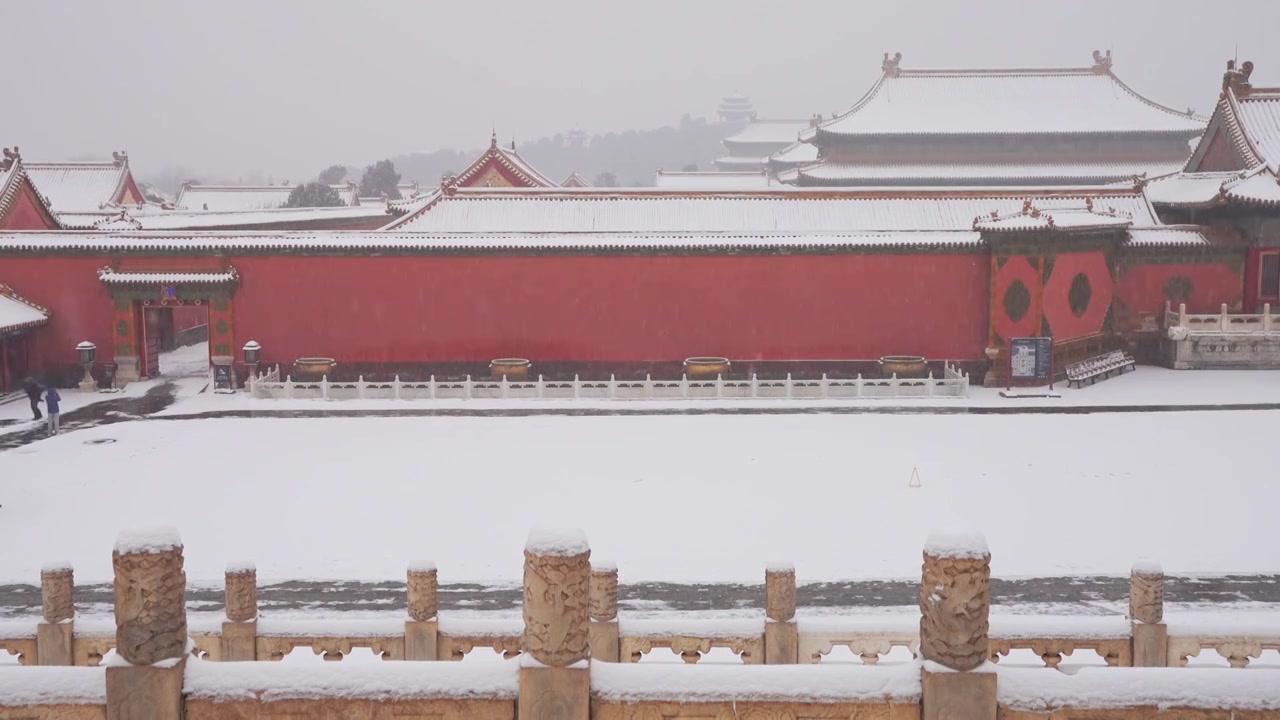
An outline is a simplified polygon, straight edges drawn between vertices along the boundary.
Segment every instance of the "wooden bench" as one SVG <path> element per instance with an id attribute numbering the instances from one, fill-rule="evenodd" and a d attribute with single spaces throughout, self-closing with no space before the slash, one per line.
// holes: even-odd
<path id="1" fill-rule="evenodd" d="M 1069 387 L 1072 383 L 1081 388 L 1083 381 L 1089 381 L 1091 385 L 1100 379 L 1105 379 L 1114 374 L 1121 374 L 1127 369 L 1136 369 L 1136 362 L 1125 350 L 1117 350 L 1066 365 L 1066 373 Z"/>

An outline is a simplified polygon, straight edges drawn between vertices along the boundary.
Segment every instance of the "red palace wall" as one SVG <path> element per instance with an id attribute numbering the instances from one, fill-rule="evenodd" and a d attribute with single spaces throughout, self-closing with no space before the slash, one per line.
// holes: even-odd
<path id="1" fill-rule="evenodd" d="M 1242 278 L 1239 270 L 1221 262 L 1203 262 L 1199 263 L 1149 263 L 1122 268 L 1116 284 L 1115 301 L 1115 315 L 1118 329 L 1133 327 L 1142 314 L 1154 314 L 1158 319 L 1164 310 L 1166 298 L 1172 300 L 1175 310 L 1179 300 L 1166 297 L 1166 291 L 1189 287 L 1190 291 L 1184 300 L 1190 313 L 1217 313 L 1224 302 L 1238 311 L 1242 296 Z M 1190 284 L 1169 282 L 1176 277 L 1185 278 Z"/>
<path id="2" fill-rule="evenodd" d="M 53 364 L 68 364 L 77 362 L 75 345 L 87 339 L 99 347 L 99 360 L 111 358 L 113 309 L 110 294 L 98 278 L 97 271 L 108 263 L 105 257 L 44 257 L 6 256 L 0 259 L 0 273 L 4 282 L 12 287 L 23 297 L 50 310 L 52 314 L 51 321 L 32 335 L 32 370 L 43 371 Z"/>
<path id="3" fill-rule="evenodd" d="M 264 359 L 284 363 L 303 356 L 326 356 L 349 362 L 484 361 L 514 355 L 538 360 L 625 361 L 679 360 L 693 355 L 722 355 L 737 359 L 861 359 L 892 353 L 917 353 L 931 358 L 980 359 L 985 345 L 987 266 L 984 255 L 933 255 L 542 257 L 243 257 L 231 259 L 242 278 L 234 297 L 237 344 L 252 338 L 264 344 Z"/>

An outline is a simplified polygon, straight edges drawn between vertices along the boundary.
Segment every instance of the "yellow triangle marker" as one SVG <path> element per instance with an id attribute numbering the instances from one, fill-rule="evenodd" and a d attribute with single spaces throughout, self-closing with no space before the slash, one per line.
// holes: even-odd
<path id="1" fill-rule="evenodd" d="M 908 487 L 913 488 L 919 488 L 922 486 L 917 467 L 914 466 L 909 480 Z"/>

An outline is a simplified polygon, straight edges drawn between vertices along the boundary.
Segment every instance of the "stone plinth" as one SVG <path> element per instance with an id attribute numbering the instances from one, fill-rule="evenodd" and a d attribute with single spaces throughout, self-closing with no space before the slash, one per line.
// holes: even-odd
<path id="1" fill-rule="evenodd" d="M 921 720 L 997 720 L 997 675 L 993 672 L 937 672 L 922 671 L 922 691 Z"/>
<path id="2" fill-rule="evenodd" d="M 184 602 L 185 584 L 182 546 L 174 531 L 163 530 L 135 535 L 122 535 L 113 554 L 116 637 L 116 649 L 121 658 L 133 665 L 149 665 L 164 660 L 184 657 L 187 643 L 187 627 Z"/>
<path id="3" fill-rule="evenodd" d="M 438 613 L 438 573 L 434 564 L 420 563 L 409 568 L 407 572 L 407 592 L 408 614 L 414 621 L 425 621 L 434 620 Z"/>
<path id="4" fill-rule="evenodd" d="M 976 535 L 936 534 L 930 538 L 925 550 L 920 595 L 920 651 L 923 658 L 957 671 L 973 670 L 987 661 L 990 599 L 990 555 L 982 538 Z"/>
<path id="5" fill-rule="evenodd" d="M 422 621 L 410 620 L 405 623 L 404 650 L 406 660 L 425 661 L 434 661 L 439 659 L 438 640 L 438 622 L 434 620 Z"/>
<path id="6" fill-rule="evenodd" d="M 225 574 L 225 602 L 227 619 L 232 622 L 247 622 L 256 619 L 258 611 L 257 602 L 256 569 L 253 565 L 243 563 L 227 567 Z"/>
<path id="7" fill-rule="evenodd" d="M 257 644 L 256 625 L 256 620 L 244 622 L 223 622 L 220 640 L 221 646 L 221 661 L 255 661 L 257 657 L 256 648 Z"/>
<path id="8" fill-rule="evenodd" d="M 178 659 L 169 667 L 141 666 L 115 666 L 106 668 L 107 720 L 177 720 L 183 717 L 183 677 L 186 659 Z"/>
<path id="9" fill-rule="evenodd" d="M 42 616 L 46 623 L 57 623 L 72 619 L 75 615 L 73 570 L 69 564 L 56 564 L 47 566 L 41 571 L 41 586 Z"/>
<path id="10" fill-rule="evenodd" d="M 521 667 L 519 671 L 519 696 L 517 717 L 521 720 L 590 720 L 590 670 L 584 667 Z"/>
<path id="11" fill-rule="evenodd" d="M 36 657 L 38 666 L 69 666 L 74 665 L 73 643 L 74 633 L 72 621 L 58 623 L 38 623 L 37 628 L 36 640 L 37 648 Z"/>
<path id="12" fill-rule="evenodd" d="M 589 619 L 590 551 L 582 534 L 533 533 L 525 549 L 523 607 L 524 623 L 523 649 L 540 663 L 553 667 L 565 667 L 589 657 L 588 628 Z"/>

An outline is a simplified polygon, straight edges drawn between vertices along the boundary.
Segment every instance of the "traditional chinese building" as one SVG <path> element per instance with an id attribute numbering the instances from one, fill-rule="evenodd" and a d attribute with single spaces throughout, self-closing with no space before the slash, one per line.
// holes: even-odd
<path id="1" fill-rule="evenodd" d="M 578 172 L 574 171 L 559 185 L 562 187 L 591 187 L 594 185 L 590 182 Z"/>
<path id="2" fill-rule="evenodd" d="M 47 200 L 52 210 L 57 214 L 90 212 L 126 206 L 138 206 L 144 202 L 144 197 L 132 174 L 126 152 L 113 152 L 111 162 L 39 162 L 25 163 L 26 170 L 36 187 Z"/>
<path id="3" fill-rule="evenodd" d="M 885 58 L 880 79 L 849 111 L 800 132 L 800 139 L 818 148 L 818 159 L 779 173 L 783 181 L 805 186 L 941 186 L 1094 185 L 1173 173 L 1184 165 L 1192 143 L 1206 128 L 1205 118 L 1158 104 L 1133 90 L 1113 73 L 1110 54 L 1095 53 L 1092 67 L 1053 69 L 914 70 L 901 67 L 901 54 Z"/>
<path id="4" fill-rule="evenodd" d="M 1231 61 L 1224 76 L 1222 91 L 1205 134 L 1182 171 L 1149 183 L 1146 194 L 1161 215 L 1170 222 L 1197 223 L 1237 231 L 1250 245 L 1244 263 L 1243 308 L 1244 313 L 1260 313 L 1265 303 L 1280 311 L 1280 87 L 1254 87 L 1250 81 L 1254 64 L 1246 61 L 1238 70 Z"/>
<path id="5" fill-rule="evenodd" d="M 461 187 L 514 187 L 535 188 L 556 187 L 556 184 L 523 159 L 516 150 L 514 141 L 510 142 L 510 147 L 502 147 L 497 140 L 496 131 L 491 136 L 490 146 L 464 170 L 453 177 L 444 179 L 444 183 Z"/>
<path id="6" fill-rule="evenodd" d="M 723 139 L 727 154 L 715 160 L 716 168 L 723 171 L 759 171 L 767 166 L 770 156 L 796 144 L 801 131 L 810 127 L 810 121 L 806 120 L 753 120 L 737 132 Z"/>

